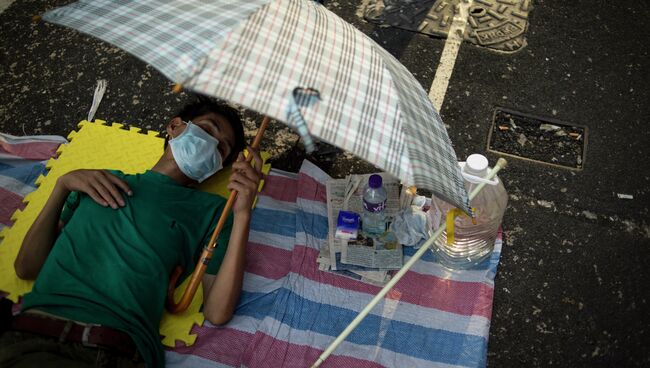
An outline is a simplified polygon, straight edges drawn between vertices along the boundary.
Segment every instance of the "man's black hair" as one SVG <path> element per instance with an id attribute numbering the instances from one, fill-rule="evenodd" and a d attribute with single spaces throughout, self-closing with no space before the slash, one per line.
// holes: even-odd
<path id="1" fill-rule="evenodd" d="M 198 101 L 185 106 L 173 117 L 177 117 L 186 122 L 195 119 L 196 117 L 210 113 L 214 113 L 223 116 L 229 123 L 234 132 L 234 145 L 228 157 L 224 158 L 224 166 L 231 164 L 237 156 L 245 147 L 245 139 L 243 126 L 238 110 L 223 102 L 205 97 L 200 96 Z M 165 138 L 165 149 L 167 146 L 169 137 Z"/>

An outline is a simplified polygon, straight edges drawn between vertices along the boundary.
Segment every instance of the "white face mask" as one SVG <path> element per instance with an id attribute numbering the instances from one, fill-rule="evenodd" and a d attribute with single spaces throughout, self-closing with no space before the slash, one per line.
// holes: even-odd
<path id="1" fill-rule="evenodd" d="M 173 157 L 182 172 L 188 177 L 200 183 L 202 182 L 222 168 L 222 158 L 218 150 L 219 141 L 201 128 L 190 121 L 186 123 L 186 127 L 184 131 L 176 137 L 169 141 Z"/>

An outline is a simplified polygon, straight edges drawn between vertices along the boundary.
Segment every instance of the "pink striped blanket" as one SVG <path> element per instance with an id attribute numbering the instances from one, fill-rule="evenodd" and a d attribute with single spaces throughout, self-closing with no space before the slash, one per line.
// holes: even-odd
<path id="1" fill-rule="evenodd" d="M 11 225 L 11 217 L 15 210 L 24 208 L 23 199 L 28 193 L 36 189 L 34 184 L 38 176 L 46 172 L 45 162 L 54 156 L 59 145 L 67 142 L 63 137 L 55 136 L 29 136 L 19 137 L 0 133 L 0 230 L 7 226 Z"/>
<path id="2" fill-rule="evenodd" d="M 327 230 L 325 182 L 328 177 L 324 172 L 306 160 L 297 175 L 272 169 L 253 215 L 248 251 L 248 260 L 242 295 L 235 317 L 227 325 L 218 327 L 207 323 L 192 330 L 199 337 L 192 347 L 177 347 L 166 352 L 167 365 L 171 367 L 308 367 L 381 288 L 330 272 L 319 271 L 316 261 L 320 247 L 326 242 Z M 500 240 L 491 259 L 468 271 L 450 272 L 436 263 L 431 253 L 427 253 L 405 276 L 388 295 L 324 363 L 323 367 L 464 367 L 485 366 L 493 293 L 493 283 L 501 247 Z M 415 252 L 410 248 L 405 248 L 406 259 Z"/>

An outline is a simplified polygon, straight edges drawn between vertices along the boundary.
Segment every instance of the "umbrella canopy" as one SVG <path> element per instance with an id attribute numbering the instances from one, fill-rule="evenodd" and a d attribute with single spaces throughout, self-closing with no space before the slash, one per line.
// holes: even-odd
<path id="1" fill-rule="evenodd" d="M 198 0 L 167 1 L 159 0 L 118 1 L 95 0 L 78 2 L 49 12 L 44 16 L 45 20 L 79 30 L 116 45 L 155 67 L 171 80 L 197 92 L 236 103 L 285 123 L 299 132 L 308 148 L 312 147 L 312 136 L 342 148 L 393 174 L 405 183 L 430 190 L 453 205 L 468 212 L 469 204 L 455 153 L 440 117 L 420 84 L 402 64 L 367 36 L 316 2 L 305 0 L 202 1 Z"/>

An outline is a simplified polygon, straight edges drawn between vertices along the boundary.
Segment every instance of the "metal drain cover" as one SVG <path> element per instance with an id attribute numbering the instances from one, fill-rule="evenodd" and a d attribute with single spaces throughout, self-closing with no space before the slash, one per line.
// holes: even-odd
<path id="1" fill-rule="evenodd" d="M 555 166 L 577 170 L 581 170 L 585 164 L 587 141 L 587 127 L 565 123 L 555 119 L 527 114 L 499 107 L 495 109 L 493 120 L 488 139 L 487 151 Z"/>
<path id="2" fill-rule="evenodd" d="M 474 0 L 469 10 L 468 25 L 465 29 L 464 40 L 478 45 L 505 52 L 516 52 L 526 45 L 525 33 L 528 27 L 528 15 L 532 8 L 532 0 Z M 371 22 L 387 26 L 392 26 L 435 36 L 447 37 L 454 15 L 459 12 L 459 5 L 461 1 L 466 3 L 470 0 L 370 0 L 365 9 L 364 18 Z"/>

